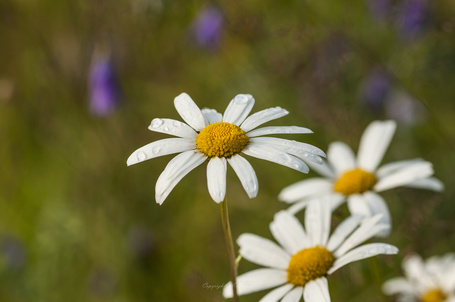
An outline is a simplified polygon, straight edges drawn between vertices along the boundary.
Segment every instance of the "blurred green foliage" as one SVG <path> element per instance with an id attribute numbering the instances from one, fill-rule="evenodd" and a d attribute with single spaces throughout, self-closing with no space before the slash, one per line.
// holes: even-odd
<path id="1" fill-rule="evenodd" d="M 223 112 L 230 99 L 239 93 L 251 93 L 256 99 L 255 111 L 279 105 L 291 111 L 275 125 L 297 125 L 311 128 L 315 134 L 295 137 L 324 149 L 334 140 L 345 141 L 356 150 L 363 129 L 374 119 L 390 118 L 391 111 L 380 104 L 372 110 L 361 94 L 362 86 L 371 69 L 382 68 L 390 75 L 394 88 L 411 96 L 424 108 L 421 117 L 402 122 L 398 113 L 399 127 L 383 162 L 421 157 L 434 163 L 436 174 L 447 186 L 443 194 L 409 189 L 397 189 L 383 194 L 391 208 L 394 227 L 390 238 L 382 240 L 400 247 L 400 254 L 352 264 L 331 277 L 329 284 L 332 301 L 387 301 L 377 284 L 400 273 L 401 258 L 414 251 L 425 257 L 455 251 L 454 167 L 455 109 L 455 2 L 448 0 L 432 1 L 429 7 L 429 22 L 420 36 L 404 41 L 398 33 L 396 16 L 402 1 L 393 1 L 388 17 L 380 21 L 363 1 L 216 1 L 225 19 L 219 48 L 197 47 L 190 28 L 197 15 L 208 3 L 204 1 L 140 0 L 97 1 L 79 0 L 0 0 L 0 302 L 43 301 L 222 301 L 221 291 L 207 286 L 223 285 L 229 279 L 226 254 L 218 207 L 208 196 L 204 168 L 198 168 L 182 180 L 161 207 L 154 202 L 154 184 L 171 156 L 126 168 L 126 159 L 136 148 L 165 136 L 147 131 L 148 124 L 155 116 L 180 119 L 173 106 L 173 98 L 182 92 L 188 92 L 200 107 L 211 107 Z M 249 201 L 232 169 L 228 173 L 228 197 L 234 237 L 246 231 L 269 237 L 268 225 L 276 211 L 286 207 L 276 199 L 278 192 L 286 186 L 307 176 L 275 164 L 250 159 L 259 177 L 260 190 L 257 198 Z M 92 116 L 88 110 L 88 74 L 94 49 L 100 44 L 109 49 L 118 73 L 123 92 L 122 102 L 114 114 L 101 118 Z M 345 217 L 347 211 L 344 205 L 334 214 L 337 222 Z M 264 293 L 243 296 L 242 301 L 257 301 Z M 242 260 L 239 271 L 243 272 L 256 266 Z"/>

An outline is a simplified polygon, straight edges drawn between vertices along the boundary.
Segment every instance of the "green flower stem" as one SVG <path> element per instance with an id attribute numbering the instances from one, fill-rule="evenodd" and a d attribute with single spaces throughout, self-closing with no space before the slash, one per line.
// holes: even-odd
<path id="1" fill-rule="evenodd" d="M 378 292 L 380 293 L 382 302 L 383 301 L 387 301 L 387 297 L 385 295 L 382 290 L 382 285 L 383 283 L 379 269 L 376 257 L 371 257 L 370 259 L 369 257 L 370 266 L 372 270 L 374 276 L 376 287 L 378 288 Z"/>
<path id="2" fill-rule="evenodd" d="M 237 272 L 237 266 L 235 257 L 235 253 L 230 226 L 229 219 L 227 204 L 227 199 L 220 203 L 221 216 L 224 234 L 225 234 L 226 246 L 228 254 L 229 267 L 230 271 L 230 280 L 232 284 L 233 292 L 233 302 L 238 302 L 239 300 L 237 292 L 237 286 L 236 282 Z"/>

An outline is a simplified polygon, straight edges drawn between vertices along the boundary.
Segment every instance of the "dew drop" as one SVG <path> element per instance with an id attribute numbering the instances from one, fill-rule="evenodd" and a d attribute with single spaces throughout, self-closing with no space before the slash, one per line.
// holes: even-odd
<path id="1" fill-rule="evenodd" d="M 157 146 L 156 146 L 152 148 L 152 152 L 153 154 L 157 154 L 161 151 L 161 147 Z"/>
<path id="2" fill-rule="evenodd" d="M 164 121 L 158 118 L 156 118 L 152 120 L 151 125 L 152 128 L 157 128 L 161 126 L 164 122 Z"/>
<path id="3" fill-rule="evenodd" d="M 181 126 L 181 122 L 177 121 L 174 121 L 173 124 L 175 127 L 180 127 Z"/>
<path id="4" fill-rule="evenodd" d="M 147 157 L 146 153 L 145 153 L 142 151 L 141 151 L 137 153 L 137 158 L 139 161 L 143 161 L 147 159 Z"/>
<path id="5" fill-rule="evenodd" d="M 243 104 L 247 102 L 248 101 L 248 97 L 245 95 L 237 95 L 234 100 L 235 103 L 239 104 Z"/>
<path id="6" fill-rule="evenodd" d="M 164 127 L 163 130 L 163 131 L 167 131 L 165 132 L 169 131 L 169 128 L 168 127 Z"/>

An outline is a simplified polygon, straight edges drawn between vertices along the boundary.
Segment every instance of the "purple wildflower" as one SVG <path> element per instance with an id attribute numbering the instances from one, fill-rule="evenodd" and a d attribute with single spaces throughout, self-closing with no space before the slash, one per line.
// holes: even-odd
<path id="1" fill-rule="evenodd" d="M 103 117 L 112 113 L 117 107 L 119 103 L 121 95 L 119 83 L 114 65 L 110 57 L 108 56 L 95 56 L 92 64 L 90 70 L 89 88 L 90 92 L 90 112 L 96 116 Z"/>
<path id="2" fill-rule="evenodd" d="M 429 6 L 427 2 L 423 0 L 408 0 L 403 3 L 399 14 L 398 21 L 398 27 L 399 33 L 402 39 L 406 41 L 410 41 L 413 40 L 421 35 L 427 27 L 430 19 Z"/>
<path id="3" fill-rule="evenodd" d="M 22 242 L 17 238 L 9 235 L 7 236 L 2 236 L 0 243 L 0 253 L 4 263 L 7 268 L 13 270 L 22 268 L 26 262 L 27 254 L 24 246 Z"/>
<path id="4" fill-rule="evenodd" d="M 387 98 L 390 92 L 392 85 L 392 81 L 389 75 L 382 69 L 377 68 L 372 70 L 363 83 L 361 89 L 361 97 L 372 110 L 376 110 L 382 106 Z"/>
<path id="5" fill-rule="evenodd" d="M 222 37 L 223 32 L 224 18 L 222 11 L 218 7 L 214 5 L 209 5 L 200 11 L 192 26 L 192 31 L 196 44 L 201 47 L 211 50 L 218 48 Z"/>

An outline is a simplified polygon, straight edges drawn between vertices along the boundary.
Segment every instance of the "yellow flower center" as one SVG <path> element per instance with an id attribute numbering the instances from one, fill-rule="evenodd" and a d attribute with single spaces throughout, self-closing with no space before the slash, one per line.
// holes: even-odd
<path id="1" fill-rule="evenodd" d="M 287 271 L 287 279 L 289 283 L 299 286 L 303 286 L 307 283 L 318 278 L 326 275 L 328 270 L 331 268 L 335 260 L 335 258 L 332 253 L 323 247 L 315 246 L 315 247 L 304 249 L 292 256 Z"/>
<path id="2" fill-rule="evenodd" d="M 358 194 L 363 193 L 369 190 L 374 186 L 376 182 L 376 178 L 374 174 L 370 173 L 358 168 L 346 172 L 334 183 L 334 191 L 342 194 L 347 196 L 353 194 Z"/>
<path id="3" fill-rule="evenodd" d="M 224 122 L 216 122 L 205 127 L 198 135 L 196 139 L 196 148 L 210 158 L 215 157 L 224 157 L 228 158 L 236 154 L 240 153 L 249 142 L 249 138 L 241 128 L 233 124 Z"/>
<path id="4" fill-rule="evenodd" d="M 447 297 L 445 293 L 444 293 L 439 289 L 433 289 L 428 291 L 423 295 L 421 296 L 420 301 L 423 302 L 441 302 L 446 301 Z"/>

